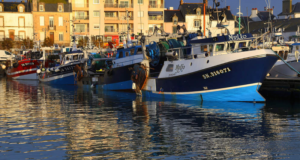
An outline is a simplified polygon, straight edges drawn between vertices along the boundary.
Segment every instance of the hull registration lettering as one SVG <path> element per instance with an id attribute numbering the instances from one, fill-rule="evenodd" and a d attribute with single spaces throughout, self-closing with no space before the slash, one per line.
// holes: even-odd
<path id="1" fill-rule="evenodd" d="M 228 66 L 227 68 L 220 69 L 215 71 L 213 71 L 209 73 L 204 74 L 202 75 L 203 79 L 207 79 L 210 78 L 223 74 L 230 72 L 231 72 L 231 70 Z"/>

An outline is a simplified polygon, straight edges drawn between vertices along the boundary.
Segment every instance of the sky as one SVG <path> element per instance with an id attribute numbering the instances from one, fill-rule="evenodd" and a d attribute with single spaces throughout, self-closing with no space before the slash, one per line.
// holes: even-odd
<path id="1" fill-rule="evenodd" d="M 266 1 L 271 1 L 271 7 L 272 9 L 274 5 L 274 15 L 276 16 L 280 13 L 282 12 L 282 0 L 241 0 L 241 11 L 245 17 L 246 15 L 247 17 L 247 7 L 248 9 L 248 15 L 250 16 L 252 8 L 258 8 L 259 11 L 264 11 L 264 7 L 266 7 L 267 6 Z M 221 4 L 222 9 L 225 5 L 226 2 L 226 6 L 230 6 L 232 14 L 237 15 L 239 4 L 239 0 L 218 0 Z M 165 8 L 174 7 L 174 9 L 178 9 L 178 8 L 180 1 L 181 0 L 165 0 Z M 204 1 L 200 0 L 184 0 L 184 3 L 201 3 Z M 209 4 L 209 6 L 212 6 L 213 0 L 208 0 Z M 294 4 L 298 2 L 300 2 L 300 0 L 293 0 L 292 3 Z"/>

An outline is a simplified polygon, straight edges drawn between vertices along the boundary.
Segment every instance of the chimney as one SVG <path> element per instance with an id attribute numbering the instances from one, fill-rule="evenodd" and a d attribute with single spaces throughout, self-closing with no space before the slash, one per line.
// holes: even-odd
<path id="1" fill-rule="evenodd" d="M 183 0 L 180 0 L 180 5 L 183 5 L 184 1 L 183 3 Z"/>
<path id="2" fill-rule="evenodd" d="M 32 0 L 32 11 L 35 11 L 36 13 L 38 4 L 37 0 Z"/>
<path id="3" fill-rule="evenodd" d="M 282 5 L 283 9 L 282 7 L 282 13 L 288 14 L 292 12 L 292 0 L 283 0 Z"/>
<path id="4" fill-rule="evenodd" d="M 169 10 L 173 10 L 173 7 L 169 7 Z"/>
<path id="5" fill-rule="evenodd" d="M 252 8 L 252 12 L 250 17 L 256 17 L 258 13 L 258 12 L 257 8 Z"/>
<path id="6" fill-rule="evenodd" d="M 226 6 L 226 9 L 229 10 L 230 10 L 230 6 Z"/>
<path id="7" fill-rule="evenodd" d="M 273 14 L 273 9 L 271 8 L 272 9 L 268 9 L 266 10 L 272 14 Z"/>

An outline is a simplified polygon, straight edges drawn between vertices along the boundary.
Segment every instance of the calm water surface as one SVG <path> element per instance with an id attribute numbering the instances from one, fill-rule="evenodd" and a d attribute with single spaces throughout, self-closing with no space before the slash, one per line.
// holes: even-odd
<path id="1" fill-rule="evenodd" d="M 206 102 L 178 101 L 155 99 L 145 99 L 137 98 L 134 94 L 113 92 L 99 92 L 77 88 L 73 86 L 63 86 L 57 87 L 44 85 L 29 81 L 13 81 L 2 78 L 0 84 L 0 159 L 127 159 L 233 159 L 299 159 L 300 155 L 300 103 L 282 102 L 275 101 L 265 104 L 214 102 Z"/>

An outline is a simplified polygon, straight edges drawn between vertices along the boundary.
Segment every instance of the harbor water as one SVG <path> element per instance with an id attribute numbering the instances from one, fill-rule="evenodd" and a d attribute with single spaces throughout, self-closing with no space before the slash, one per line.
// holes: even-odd
<path id="1" fill-rule="evenodd" d="M 182 101 L 172 100 L 141 98 L 131 93 L 105 92 L 79 88 L 75 86 L 50 86 L 41 84 L 37 81 L 15 81 L 2 78 L 0 84 L 0 159 L 123 159 L 236 159 L 300 159 L 300 106 L 298 102 L 290 101 L 280 101 L 268 100 L 266 104 L 254 103 Z"/>

